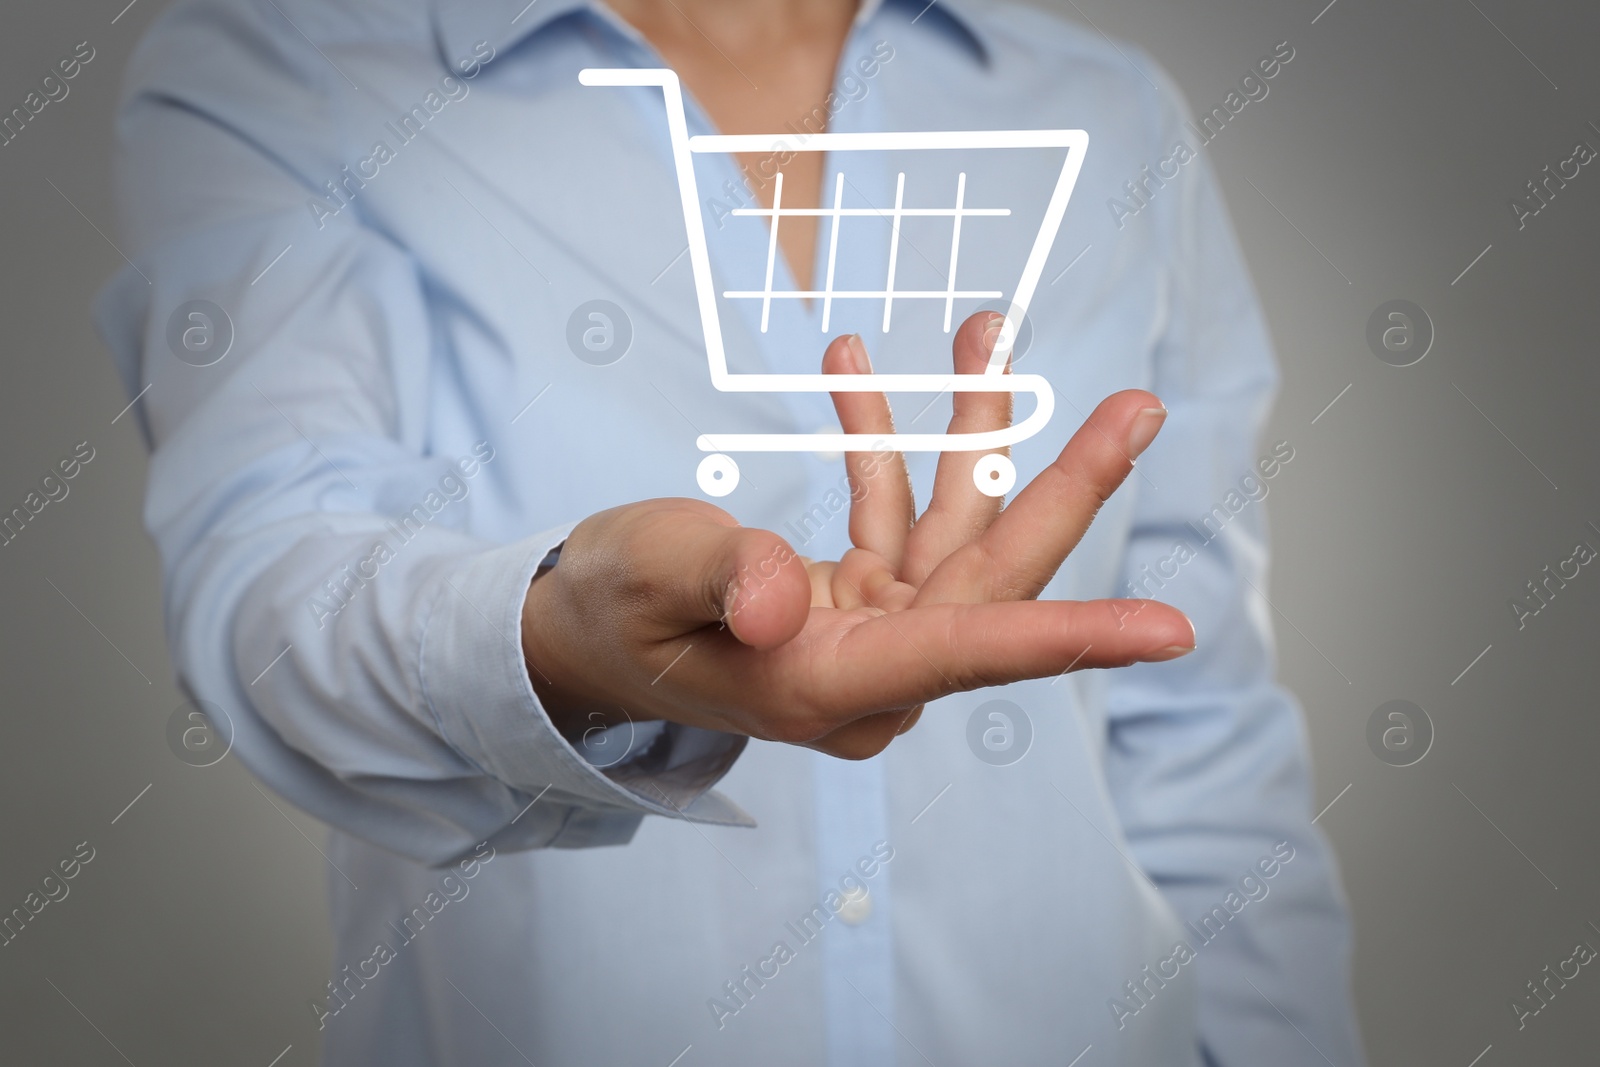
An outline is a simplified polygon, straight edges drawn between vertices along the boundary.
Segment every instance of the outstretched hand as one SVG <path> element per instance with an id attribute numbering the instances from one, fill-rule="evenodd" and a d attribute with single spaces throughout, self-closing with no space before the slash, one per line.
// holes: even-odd
<path id="1" fill-rule="evenodd" d="M 971 475 L 982 453 L 946 452 L 940 457 L 930 504 L 919 518 L 902 454 L 892 451 L 849 453 L 851 547 L 839 561 L 805 561 L 775 532 L 745 528 L 714 504 L 685 499 L 652 500 L 603 511 L 574 528 L 557 567 L 532 583 L 523 612 L 523 644 L 535 690 L 559 727 L 581 731 L 584 717 L 660 719 L 811 747 L 847 759 L 873 756 L 914 723 L 926 701 L 948 694 L 1081 669 L 1177 658 L 1194 647 L 1194 630 L 1184 614 L 1164 604 L 1140 600 L 1037 601 L 1038 596 L 1159 430 L 1167 412 L 1153 394 L 1131 389 L 1103 401 L 1050 465 L 1007 505 L 978 491 Z M 956 392 L 949 433 L 967 434 L 1010 425 L 1010 393 Z M 832 393 L 843 431 L 888 439 L 894 433 L 889 403 L 880 393 Z M 980 313 L 963 323 L 953 344 L 956 373 L 982 373 L 1003 317 Z M 825 374 L 870 373 L 870 363 L 859 336 L 836 338 L 823 357 Z"/>

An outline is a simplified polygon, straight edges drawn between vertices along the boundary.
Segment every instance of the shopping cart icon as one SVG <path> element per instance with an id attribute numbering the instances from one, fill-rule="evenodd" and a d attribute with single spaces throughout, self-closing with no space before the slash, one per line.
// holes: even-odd
<path id="1" fill-rule="evenodd" d="M 669 69 L 581 69 L 578 80 L 585 86 L 659 87 L 663 90 L 675 173 L 687 232 L 689 254 L 712 383 L 721 392 L 775 393 L 860 391 L 894 393 L 991 392 L 1032 393 L 1037 404 L 1025 420 L 999 430 L 965 433 L 898 433 L 888 436 L 824 432 L 700 434 L 696 446 L 707 454 L 697 468 L 697 483 L 708 496 L 723 497 L 737 488 L 740 469 L 730 453 L 822 451 L 989 452 L 975 464 L 974 482 L 985 495 L 1002 496 L 1016 483 L 1016 469 L 1009 458 L 994 451 L 1030 438 L 1045 427 L 1054 411 L 1054 389 L 1041 375 L 1007 373 L 1007 360 L 1050 253 L 1083 162 L 1089 136 L 1082 130 L 848 133 L 816 133 L 792 151 L 845 153 L 855 151 L 985 151 L 995 149 L 1066 149 L 1065 158 L 1020 277 L 1009 298 L 1005 320 L 983 373 L 835 375 L 819 373 L 731 373 L 729 367 L 692 156 L 705 153 L 771 152 L 785 135 L 689 135 L 681 87 L 677 75 Z M 899 174 L 893 208 L 844 205 L 844 171 L 835 173 L 831 207 L 783 208 L 781 168 L 774 177 L 773 208 L 742 208 L 731 213 L 770 218 L 765 287 L 759 290 L 725 290 L 724 300 L 761 300 L 761 330 L 765 332 L 774 299 L 810 299 L 822 301 L 822 330 L 827 331 L 834 301 L 881 300 L 886 333 L 897 301 L 943 301 L 945 332 L 949 332 L 956 299 L 1005 299 L 1001 291 L 955 288 L 963 218 L 1010 215 L 1009 208 L 966 206 L 966 173 L 959 174 L 951 207 L 917 208 L 904 205 L 905 173 Z M 825 286 L 821 291 L 772 289 L 780 219 L 803 215 L 828 219 L 831 224 Z M 945 289 L 895 289 L 902 219 L 920 216 L 951 218 L 950 266 Z M 841 218 L 872 216 L 890 221 L 890 243 L 887 275 L 882 289 L 839 290 L 834 285 Z"/>

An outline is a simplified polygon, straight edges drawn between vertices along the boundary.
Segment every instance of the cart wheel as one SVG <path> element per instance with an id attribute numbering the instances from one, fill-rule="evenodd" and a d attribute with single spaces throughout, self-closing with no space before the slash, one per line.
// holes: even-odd
<path id="1" fill-rule="evenodd" d="M 699 464 L 697 470 L 697 479 L 700 489 L 709 497 L 722 497 L 732 493 L 739 483 L 740 475 L 736 462 L 730 457 L 724 454 L 712 454 L 706 456 Z"/>
<path id="2" fill-rule="evenodd" d="M 973 474 L 974 481 L 980 492 L 991 497 L 1002 497 L 1013 488 L 1016 480 L 1016 470 L 1013 463 L 1006 455 L 991 453 L 981 457 L 975 466 Z"/>

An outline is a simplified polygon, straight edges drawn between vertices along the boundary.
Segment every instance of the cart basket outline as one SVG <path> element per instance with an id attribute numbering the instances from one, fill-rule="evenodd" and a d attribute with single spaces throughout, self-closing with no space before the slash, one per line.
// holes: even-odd
<path id="1" fill-rule="evenodd" d="M 1008 356 L 1044 269 L 1082 165 L 1089 138 L 1084 130 L 1014 130 L 813 134 L 796 151 L 867 151 L 1065 148 L 1067 153 L 984 373 L 956 373 L 839 375 L 818 373 L 733 373 L 729 372 L 692 155 L 707 153 L 770 152 L 786 134 L 689 135 L 680 81 L 675 72 L 664 68 L 585 68 L 578 77 L 584 86 L 660 87 L 663 91 L 674 167 L 687 234 L 689 255 L 712 384 L 718 391 L 770 393 L 825 392 L 1031 392 L 1037 404 L 1027 418 L 1003 429 L 959 434 L 939 433 L 849 434 L 840 432 L 700 434 L 696 446 L 707 454 L 697 469 L 698 486 L 710 497 L 726 496 L 739 484 L 738 466 L 727 453 L 823 451 L 961 452 L 1002 449 L 1033 436 L 1045 427 L 1054 411 L 1054 388 L 1042 375 L 1005 373 Z M 738 209 L 732 213 L 771 218 L 765 289 L 757 291 L 727 290 L 724 299 L 761 299 L 764 332 L 773 298 L 821 298 L 825 331 L 833 300 L 882 299 L 885 330 L 889 329 L 894 300 L 942 300 L 945 304 L 944 328 L 948 332 L 954 299 L 966 297 L 1000 297 L 1002 293 L 954 288 L 962 218 L 1010 214 L 1006 208 L 971 208 L 964 206 L 965 174 L 959 176 L 954 208 L 912 209 L 903 208 L 904 174 L 898 176 L 895 209 L 841 207 L 844 173 L 835 174 L 833 208 L 782 209 L 782 169 L 775 175 L 773 208 Z M 801 213 L 832 219 L 826 288 L 820 291 L 772 291 L 778 221 Z M 896 291 L 893 284 L 902 217 L 936 214 L 953 218 L 948 288 L 941 291 Z M 832 288 L 840 216 L 869 215 L 889 218 L 892 227 L 888 278 L 882 291 L 843 291 Z M 1002 496 L 1015 482 L 1015 469 L 1007 456 L 994 452 L 980 459 L 973 476 L 978 489 L 990 496 Z"/>

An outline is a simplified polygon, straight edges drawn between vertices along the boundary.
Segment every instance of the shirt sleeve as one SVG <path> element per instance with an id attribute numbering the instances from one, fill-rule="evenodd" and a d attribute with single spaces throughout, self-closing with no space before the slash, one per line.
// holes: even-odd
<path id="1" fill-rule="evenodd" d="M 1168 245 L 1168 319 L 1158 346 L 1152 387 L 1171 411 L 1161 435 L 1140 462 L 1139 496 L 1119 595 L 1157 598 L 1186 610 L 1197 628 L 1197 651 L 1177 661 L 1108 672 L 1107 780 L 1132 854 L 1164 892 L 1180 919 L 1209 934 L 1201 919 L 1221 907 L 1227 926 L 1211 941 L 1194 934 L 1202 1045 L 1208 1064 L 1235 1067 L 1267 1063 L 1362 1063 L 1349 982 L 1350 930 L 1331 849 L 1311 820 L 1310 768 L 1301 712 L 1292 696 L 1275 682 L 1263 500 L 1277 478 L 1293 478 L 1293 441 L 1265 446 L 1257 442 L 1278 380 L 1266 329 L 1204 149 L 1152 198 L 1153 219 L 1130 220 L 1128 226 L 1158 222 Z M 1161 137 L 1161 159 L 1180 141 L 1196 147 L 1178 106 L 1171 106 Z"/>
<path id="2" fill-rule="evenodd" d="M 627 738 L 614 728 L 572 745 L 558 733 L 534 694 L 519 640 L 523 600 L 536 569 L 571 527 L 532 532 L 509 544 L 473 534 L 472 509 L 508 472 L 489 431 L 468 455 L 436 455 L 430 446 L 427 393 L 445 355 L 430 321 L 428 289 L 411 254 L 349 212 L 316 221 L 306 203 L 340 167 L 337 73 L 273 8 L 241 0 L 169 12 L 135 53 L 119 117 L 116 186 L 129 264 L 101 294 L 96 316 L 121 370 L 151 452 L 144 519 L 162 554 L 167 639 L 183 686 L 213 707 L 239 758 L 272 788 L 323 820 L 422 862 L 446 863 L 487 838 L 503 848 L 576 847 L 627 842 L 645 814 L 753 826 L 747 814 L 710 787 L 733 765 L 746 739 L 667 724 L 640 724 Z M 296 27 L 315 31 L 316 5 L 297 5 Z"/>

